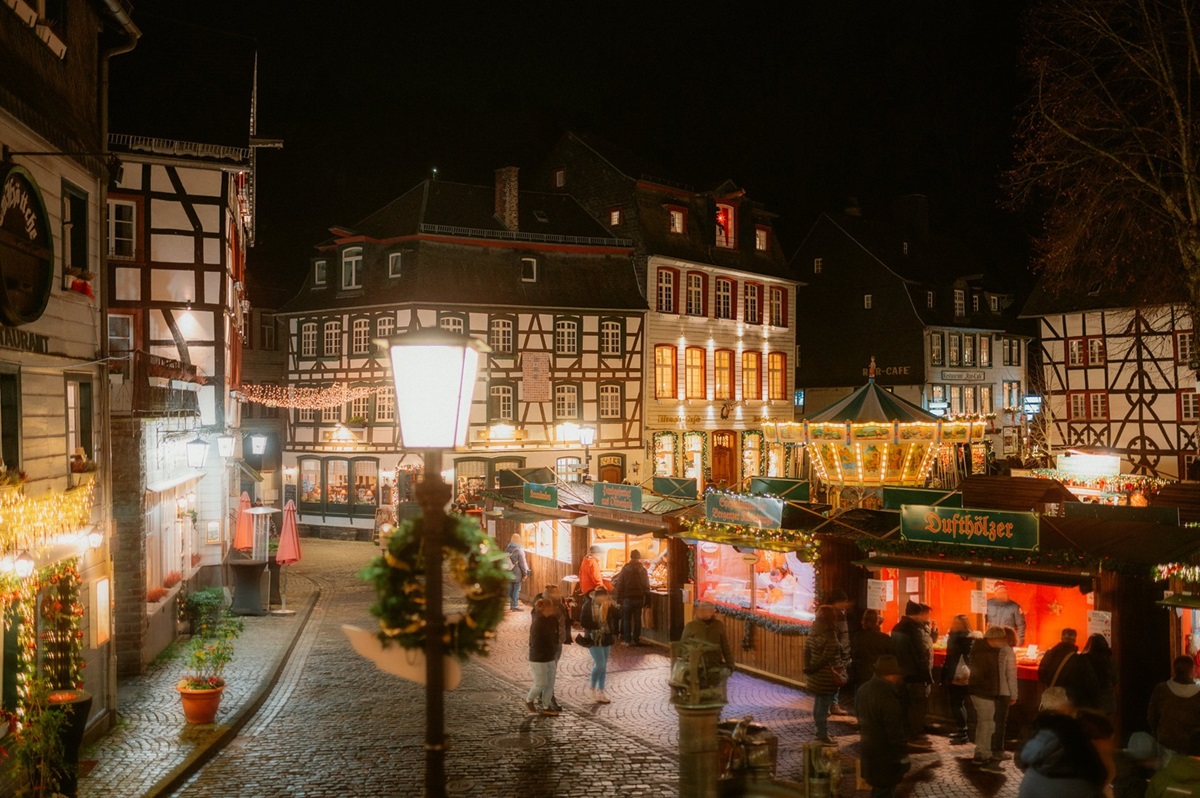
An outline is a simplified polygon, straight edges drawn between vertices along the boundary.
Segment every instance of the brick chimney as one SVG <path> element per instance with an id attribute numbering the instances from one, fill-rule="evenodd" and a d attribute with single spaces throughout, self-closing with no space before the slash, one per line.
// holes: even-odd
<path id="1" fill-rule="evenodd" d="M 495 170 L 495 216 L 505 229 L 514 232 L 518 230 L 518 168 L 510 166 Z"/>

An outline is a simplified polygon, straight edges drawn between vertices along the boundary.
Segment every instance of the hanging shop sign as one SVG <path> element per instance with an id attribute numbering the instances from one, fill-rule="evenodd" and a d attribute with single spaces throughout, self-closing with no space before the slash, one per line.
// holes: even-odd
<path id="1" fill-rule="evenodd" d="M 941 372 L 942 380 L 948 382 L 984 382 L 986 376 L 983 371 L 944 370 Z"/>
<path id="2" fill-rule="evenodd" d="M 1027 512 L 1014 512 L 921 505 L 902 505 L 901 510 L 901 538 L 907 541 L 1017 550 L 1037 550 L 1039 546 L 1039 534 L 1038 515 Z"/>
<path id="3" fill-rule="evenodd" d="M 810 481 L 784 478 L 752 477 L 750 485 L 750 493 L 764 495 L 769 494 L 789 501 L 804 502 L 810 501 Z"/>
<path id="4" fill-rule="evenodd" d="M 719 493 L 713 493 L 706 496 L 706 517 L 708 521 L 724 524 L 765 528 L 777 528 L 781 526 L 784 501 L 778 499 Z"/>
<path id="5" fill-rule="evenodd" d="M 558 508 L 558 490 L 556 486 L 536 483 L 523 483 L 523 500 L 525 504 L 550 508 Z"/>
<path id="6" fill-rule="evenodd" d="M 49 300 L 53 278 L 53 245 L 48 216 L 41 194 L 32 176 L 21 167 L 9 165 L 6 169 L 0 165 L 1 186 L 0 191 L 0 322 L 13 326 L 31 323 L 41 317 Z"/>
<path id="7" fill-rule="evenodd" d="M 642 512 L 642 489 L 638 486 L 627 485 L 616 483 L 598 482 L 593 485 L 593 504 L 598 507 L 631 512 Z"/>

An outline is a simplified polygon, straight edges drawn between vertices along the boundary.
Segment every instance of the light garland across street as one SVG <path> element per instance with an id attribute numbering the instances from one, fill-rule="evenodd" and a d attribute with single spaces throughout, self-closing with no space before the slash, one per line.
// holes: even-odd
<path id="1" fill-rule="evenodd" d="M 347 403 L 370 396 L 381 389 L 377 386 L 350 386 L 345 383 L 336 383 L 330 386 L 318 387 L 299 387 L 264 384 L 245 384 L 240 390 L 247 401 L 269 407 L 273 407 L 306 410 L 318 410 Z"/>

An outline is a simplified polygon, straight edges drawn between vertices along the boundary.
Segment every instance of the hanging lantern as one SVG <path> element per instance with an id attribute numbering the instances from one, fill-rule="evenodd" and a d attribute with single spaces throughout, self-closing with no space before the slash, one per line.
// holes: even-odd
<path id="1" fill-rule="evenodd" d="M 256 455 L 261 455 L 265 453 L 267 445 L 268 439 L 266 435 L 261 433 L 256 433 L 250 436 L 252 453 Z"/>
<path id="2" fill-rule="evenodd" d="M 28 579 L 32 574 L 35 567 L 35 562 L 33 558 L 27 550 L 24 550 L 16 557 L 14 565 L 16 574 L 20 579 Z"/>
<path id="3" fill-rule="evenodd" d="M 187 463 L 190 468 L 203 468 L 207 457 L 208 445 L 199 435 L 185 445 L 186 453 Z"/>
<path id="4" fill-rule="evenodd" d="M 235 437 L 230 434 L 227 433 L 217 436 L 216 440 L 219 455 L 224 458 L 228 458 L 232 456 L 234 451 Z"/>

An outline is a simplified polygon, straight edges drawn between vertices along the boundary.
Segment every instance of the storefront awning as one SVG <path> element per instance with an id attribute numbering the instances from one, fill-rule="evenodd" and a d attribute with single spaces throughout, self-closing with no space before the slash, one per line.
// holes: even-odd
<path id="1" fill-rule="evenodd" d="M 1176 593 L 1156 602 L 1159 605 L 1173 607 L 1200 609 L 1200 595 L 1189 593 Z"/>
<path id="2" fill-rule="evenodd" d="M 666 527 L 661 525 L 655 526 L 641 525 L 615 519 L 595 516 L 589 514 L 576 518 L 573 522 L 573 526 L 611 531 L 636 536 L 648 535 L 657 532 L 666 532 Z"/>
<path id="3" fill-rule="evenodd" d="M 549 521 L 564 520 L 556 516 L 551 516 L 536 512 L 508 507 L 502 507 L 499 514 L 493 513 L 484 515 L 484 519 L 499 520 L 521 524 L 537 523 L 544 521 Z"/>
<path id="4" fill-rule="evenodd" d="M 204 475 L 204 472 L 198 471 L 191 471 L 179 476 L 147 484 L 145 489 L 150 492 L 160 493 L 201 479 Z"/>
<path id="5" fill-rule="evenodd" d="M 951 573 L 970 577 L 996 579 L 1062 586 L 1091 587 L 1094 578 L 1094 574 L 1078 571 L 1054 571 L 1023 567 L 1016 565 L 979 562 L 960 562 L 938 559 L 934 560 L 917 557 L 909 557 L 893 555 L 879 555 L 874 557 L 853 561 L 854 565 L 872 569 L 884 567 Z"/>

